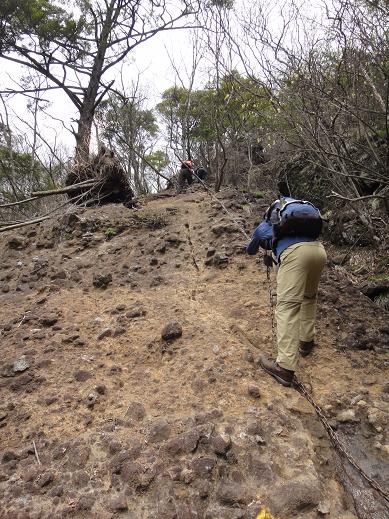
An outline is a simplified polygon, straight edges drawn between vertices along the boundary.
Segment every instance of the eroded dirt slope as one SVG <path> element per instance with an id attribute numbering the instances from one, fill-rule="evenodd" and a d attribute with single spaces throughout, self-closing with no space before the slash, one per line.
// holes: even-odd
<path id="1" fill-rule="evenodd" d="M 256 361 L 261 352 L 273 352 L 265 269 L 243 253 L 244 239 L 219 208 L 206 194 L 197 192 L 153 200 L 136 212 L 115 205 L 71 213 L 56 223 L 0 236 L 1 252 L 0 299 L 1 308 L 0 413 L 0 518 L 107 518 L 120 516 L 137 519 L 223 519 L 254 518 L 265 507 L 281 518 L 385 519 L 388 515 L 383 501 L 346 465 L 347 478 L 312 408 L 295 390 L 283 388 L 260 370 Z M 387 490 L 389 483 L 388 401 L 389 387 L 387 375 L 388 315 L 374 305 L 346 280 L 343 273 L 329 264 L 321 288 L 317 338 L 320 346 L 310 358 L 301 360 L 299 374 L 363 468 Z M 226 190 L 219 196 L 250 232 L 263 207 L 249 204 L 241 195 Z"/>

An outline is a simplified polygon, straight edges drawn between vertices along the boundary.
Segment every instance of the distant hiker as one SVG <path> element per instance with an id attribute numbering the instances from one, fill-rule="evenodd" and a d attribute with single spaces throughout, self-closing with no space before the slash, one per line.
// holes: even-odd
<path id="1" fill-rule="evenodd" d="M 326 261 L 326 253 L 322 244 L 317 240 L 323 227 L 320 211 L 309 202 L 280 197 L 267 210 L 262 221 L 256 229 L 246 250 L 248 254 L 255 255 L 261 247 L 266 250 L 272 250 L 279 266 L 277 276 L 277 298 L 276 313 L 278 354 L 276 360 L 262 356 L 260 360 L 261 366 L 280 383 L 285 386 L 291 385 L 297 366 L 299 353 L 303 356 L 309 355 L 314 347 L 314 331 L 317 301 L 317 292 L 321 274 Z M 268 264 L 270 258 L 265 255 L 265 264 Z"/>
<path id="2" fill-rule="evenodd" d="M 196 177 L 197 177 L 201 180 L 204 181 L 208 173 L 206 169 L 205 168 L 200 166 L 201 167 L 197 167 L 194 173 L 195 173 Z"/>
<path id="3" fill-rule="evenodd" d="M 192 160 L 182 161 L 180 170 L 178 174 L 177 190 L 177 194 L 181 193 L 184 190 L 186 182 L 189 185 L 191 185 L 193 181 L 193 164 Z"/>

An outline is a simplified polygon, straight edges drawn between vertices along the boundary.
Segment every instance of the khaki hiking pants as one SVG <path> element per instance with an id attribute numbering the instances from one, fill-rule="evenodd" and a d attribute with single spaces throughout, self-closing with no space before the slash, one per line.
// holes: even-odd
<path id="1" fill-rule="evenodd" d="M 317 293 L 320 277 L 327 258 L 324 246 L 319 242 L 315 241 L 295 244 L 287 248 L 281 255 L 281 261 L 277 276 L 277 301 L 276 312 L 278 352 L 277 361 L 282 368 L 294 371 L 297 369 L 299 344 L 300 340 L 307 342 L 314 339 L 317 298 Z"/>

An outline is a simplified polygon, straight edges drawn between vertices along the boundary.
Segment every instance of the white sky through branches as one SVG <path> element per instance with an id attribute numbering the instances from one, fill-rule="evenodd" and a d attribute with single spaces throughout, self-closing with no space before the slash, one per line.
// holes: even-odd
<path id="1" fill-rule="evenodd" d="M 196 31 L 183 29 L 163 32 L 144 42 L 134 49 L 123 66 L 116 66 L 106 78 L 106 82 L 113 78 L 118 79 L 114 86 L 120 90 L 121 84 L 120 74 L 122 74 L 124 86 L 128 87 L 139 78 L 142 95 L 148 99 L 148 108 L 153 108 L 159 101 L 163 91 L 176 84 L 181 85 L 181 81 L 188 84 L 192 66 L 192 39 L 196 37 Z M 39 114 L 39 129 L 44 137 L 50 144 L 59 143 L 66 148 L 65 155 L 72 156 L 74 151 L 74 137 L 68 129 L 77 127 L 75 120 L 79 116 L 73 105 L 65 94 L 60 89 L 41 93 L 41 98 L 51 103 L 46 108 L 47 116 L 43 112 Z M 292 2 L 285 2 L 263 6 L 254 0 L 237 0 L 235 4 L 236 16 L 231 16 L 231 30 L 236 33 L 237 38 L 242 27 L 241 22 L 243 18 L 249 20 L 250 12 L 254 16 L 268 17 L 266 24 L 275 35 L 281 30 L 283 19 L 292 19 L 294 14 L 302 10 L 307 13 L 307 21 L 310 17 L 320 24 L 318 17 L 323 13 L 323 9 L 311 3 L 302 2 L 299 6 Z M 28 99 L 20 95 L 6 97 L 11 122 L 17 133 L 25 136 L 24 143 L 27 150 L 31 135 L 32 116 L 27 109 Z M 27 69 L 5 60 L 1 60 L 2 69 L 0 77 L 0 88 L 18 88 L 22 77 L 31 73 Z M 209 53 L 201 62 L 196 72 L 195 88 L 203 86 L 209 81 L 214 71 Z M 248 60 L 252 58 L 250 54 L 263 52 L 254 45 L 251 49 L 242 49 Z M 237 60 L 234 64 L 229 61 L 229 66 L 244 70 Z M 174 68 L 179 71 L 180 77 L 178 79 Z M 297 21 L 293 20 L 294 28 L 298 27 Z M 297 31 L 291 31 L 291 35 L 295 35 Z M 28 121 L 27 126 L 22 120 Z M 262 20 L 256 20 L 261 24 Z M 40 147 L 45 148 L 43 143 Z"/>

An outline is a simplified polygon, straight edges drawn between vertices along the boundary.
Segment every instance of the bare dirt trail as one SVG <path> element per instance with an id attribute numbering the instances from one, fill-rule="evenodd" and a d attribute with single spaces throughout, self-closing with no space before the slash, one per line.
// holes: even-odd
<path id="1" fill-rule="evenodd" d="M 215 202 L 202 192 L 152 200 L 137 214 L 113 205 L 73 214 L 54 225 L 46 223 L 35 232 L 1 236 L 1 314 L 0 419 L 0 518 L 93 517 L 234 519 L 255 517 L 266 507 L 281 518 L 385 519 L 388 515 L 382 502 L 350 471 L 353 489 L 342 487 L 340 466 L 327 437 L 311 406 L 294 390 L 283 388 L 260 370 L 255 362 L 261 352 L 273 352 L 265 269 L 242 253 L 244 240 Z M 299 377 L 311 385 L 313 394 L 369 475 L 388 489 L 388 385 L 384 373 L 388 339 L 384 313 L 352 287 L 342 273 L 329 266 L 321 286 L 318 340 L 320 346 L 311 358 L 301 360 Z M 231 211 L 251 228 L 260 207 L 250 206 L 239 194 L 226 190 L 220 195 Z"/>

